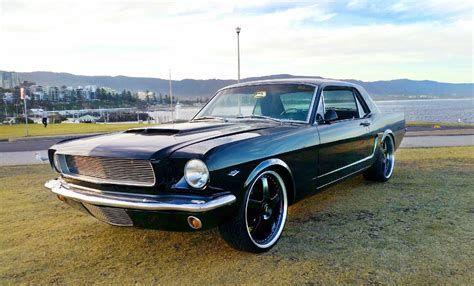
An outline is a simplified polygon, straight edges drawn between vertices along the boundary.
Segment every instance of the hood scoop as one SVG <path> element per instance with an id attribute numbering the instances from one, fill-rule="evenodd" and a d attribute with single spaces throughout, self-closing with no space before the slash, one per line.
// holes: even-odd
<path id="1" fill-rule="evenodd" d="M 209 131 L 228 129 L 232 128 L 233 124 L 211 124 L 202 122 L 204 123 L 182 123 L 174 125 L 167 124 L 168 126 L 164 125 L 160 127 L 151 127 L 135 128 L 124 131 L 124 133 L 132 134 L 149 135 L 174 136 L 172 135 L 180 136 Z"/>
<path id="2" fill-rule="evenodd" d="M 174 129 L 154 128 L 138 128 L 136 129 L 132 129 L 124 131 L 124 133 L 129 133 L 145 135 L 154 135 L 171 136 L 176 134 L 180 132 L 180 130 Z"/>

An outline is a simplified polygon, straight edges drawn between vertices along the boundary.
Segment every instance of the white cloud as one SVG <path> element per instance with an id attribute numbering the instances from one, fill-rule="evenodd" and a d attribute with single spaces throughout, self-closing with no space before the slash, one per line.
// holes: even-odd
<path id="1" fill-rule="evenodd" d="M 236 25 L 241 27 L 242 77 L 281 73 L 373 80 L 406 77 L 457 82 L 472 81 L 472 17 L 466 17 L 467 1 L 449 5 L 447 1 L 423 1 L 430 14 L 449 11 L 451 20 L 442 22 L 438 20 L 403 23 L 336 23 L 331 23 L 343 9 L 329 9 L 330 3 L 307 4 L 302 1 L 290 8 L 287 3 L 248 1 L 178 1 L 174 2 L 152 1 L 21 1 L 1 0 L 0 20 L 1 26 L 0 69 L 24 71 L 39 70 L 63 71 L 81 74 L 95 74 L 167 77 L 168 68 L 172 69 L 174 78 L 236 78 Z M 404 10 L 421 9 L 416 1 L 399 1 L 399 6 L 385 6 L 385 10 Z M 363 8 L 369 2 L 352 0 L 343 5 L 355 10 Z"/>

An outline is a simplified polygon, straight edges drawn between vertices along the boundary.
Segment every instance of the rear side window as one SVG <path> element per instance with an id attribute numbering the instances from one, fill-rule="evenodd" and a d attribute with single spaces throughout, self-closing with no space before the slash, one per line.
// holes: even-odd
<path id="1" fill-rule="evenodd" d="M 329 110 L 334 110 L 337 114 L 339 120 L 351 119 L 355 118 L 359 118 L 358 104 L 352 90 L 348 89 L 334 89 L 323 90 L 325 113 Z"/>

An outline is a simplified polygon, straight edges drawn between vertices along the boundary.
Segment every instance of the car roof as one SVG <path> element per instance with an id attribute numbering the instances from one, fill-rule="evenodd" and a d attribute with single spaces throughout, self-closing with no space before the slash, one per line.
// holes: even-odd
<path id="1" fill-rule="evenodd" d="M 380 112 L 375 104 L 365 89 L 361 86 L 350 82 L 334 80 L 330 79 L 318 78 L 283 78 L 281 79 L 273 79 L 253 81 L 244 82 L 231 85 L 221 88 L 218 92 L 222 90 L 237 87 L 249 86 L 263 84 L 276 84 L 280 83 L 285 84 L 306 84 L 313 85 L 318 87 L 323 86 L 333 85 L 340 86 L 353 87 L 357 89 L 369 107 L 370 110 L 374 113 Z"/>
<path id="2" fill-rule="evenodd" d="M 248 81 L 230 85 L 223 88 L 224 89 L 236 87 L 249 86 L 253 85 L 266 84 L 275 84 L 279 83 L 292 84 L 308 84 L 320 86 L 321 85 L 333 85 L 331 84 L 337 85 L 348 86 L 359 87 L 358 85 L 348 82 L 328 79 L 320 78 L 285 78 L 281 79 L 272 79 L 253 81 Z"/>

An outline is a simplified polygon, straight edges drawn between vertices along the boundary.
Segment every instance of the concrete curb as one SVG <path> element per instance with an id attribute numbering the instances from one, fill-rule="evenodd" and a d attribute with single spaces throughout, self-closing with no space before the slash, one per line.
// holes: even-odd
<path id="1" fill-rule="evenodd" d="M 474 129 L 470 128 L 472 129 L 461 129 L 441 130 L 421 131 L 407 131 L 406 135 L 404 136 L 408 137 L 412 137 L 433 136 L 457 136 L 474 135 Z"/>

